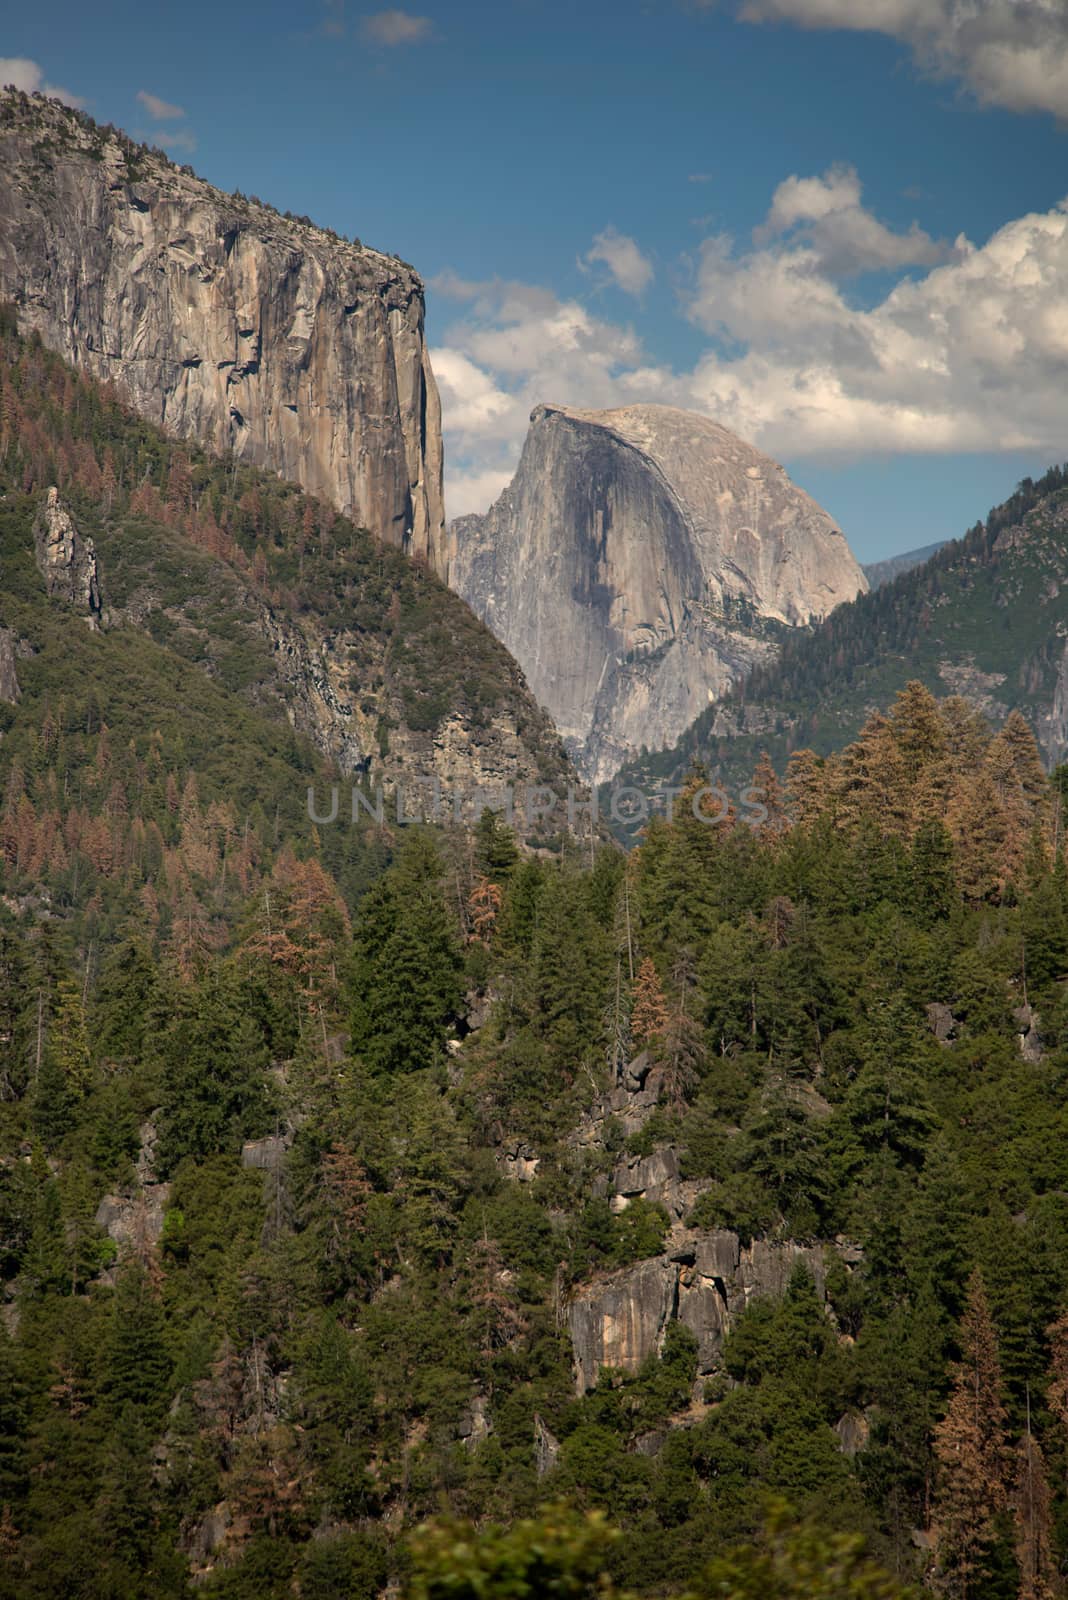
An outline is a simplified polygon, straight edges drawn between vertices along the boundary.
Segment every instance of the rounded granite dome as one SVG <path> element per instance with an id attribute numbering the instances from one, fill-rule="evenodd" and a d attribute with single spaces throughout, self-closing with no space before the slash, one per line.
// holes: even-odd
<path id="1" fill-rule="evenodd" d="M 655 403 L 593 411 L 547 403 L 535 407 L 516 477 L 484 517 L 466 517 L 454 526 L 450 581 L 516 656 L 537 698 L 550 710 L 581 769 L 600 780 L 630 755 L 674 742 L 705 707 L 774 651 L 774 628 L 808 624 L 866 589 L 866 580 L 837 524 L 774 460 L 705 415 Z"/>

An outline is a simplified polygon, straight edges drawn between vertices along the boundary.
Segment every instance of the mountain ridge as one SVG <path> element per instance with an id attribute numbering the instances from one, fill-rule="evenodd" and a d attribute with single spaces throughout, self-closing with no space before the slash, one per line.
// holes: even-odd
<path id="1" fill-rule="evenodd" d="M 793 750 L 809 746 L 824 756 L 856 737 L 867 717 L 915 678 L 939 695 L 960 695 L 996 725 L 1017 709 L 1034 725 L 1048 766 L 1056 765 L 1068 752 L 1068 470 L 1053 466 L 1040 480 L 1025 479 L 1012 495 L 959 539 L 945 542 L 932 557 L 839 609 L 807 634 L 786 638 L 778 661 L 758 668 L 740 689 L 703 713 L 675 746 L 645 754 L 619 771 L 618 781 L 654 787 L 677 780 L 697 760 L 734 783 L 745 782 L 765 748 L 780 771 Z"/>

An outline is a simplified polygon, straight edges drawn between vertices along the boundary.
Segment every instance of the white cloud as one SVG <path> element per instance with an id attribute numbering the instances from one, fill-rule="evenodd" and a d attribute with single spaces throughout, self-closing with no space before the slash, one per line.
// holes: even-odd
<path id="1" fill-rule="evenodd" d="M 877 305 L 863 310 L 848 303 L 811 250 L 776 247 L 738 254 L 725 239 L 706 242 L 689 311 L 695 324 L 734 343 L 739 353 L 725 357 L 713 349 L 704 355 L 686 381 L 699 406 L 775 453 L 1042 449 L 1061 454 L 1068 425 L 1068 208 L 1010 221 L 980 249 L 958 239 L 954 258 L 917 281 L 904 279 Z"/>
<path id="2" fill-rule="evenodd" d="M 450 520 L 471 513 L 481 513 L 495 501 L 510 482 L 515 468 L 511 466 L 506 468 L 479 470 L 475 468 L 450 470 L 448 477 L 448 516 Z"/>
<path id="3" fill-rule="evenodd" d="M 0 86 L 12 85 L 26 93 L 40 92 L 76 108 L 84 107 L 85 101 L 61 87 L 45 81 L 43 70 L 33 59 L 17 58 L 0 58 Z"/>
<path id="4" fill-rule="evenodd" d="M 640 297 L 652 282 L 654 275 L 652 264 L 633 239 L 610 226 L 595 236 L 592 246 L 579 263 L 585 267 L 601 264 L 605 266 L 617 287 L 629 295 Z"/>
<path id="5" fill-rule="evenodd" d="M 743 0 L 738 14 L 747 23 L 791 22 L 807 28 L 829 28 L 883 33 L 907 43 L 925 69 L 963 78 L 981 102 L 1021 112 L 1043 111 L 1068 118 L 1068 8 L 1063 0 Z"/>
<path id="6" fill-rule="evenodd" d="M 914 222 L 905 234 L 895 234 L 861 205 L 862 187 L 854 167 L 836 166 L 820 177 L 788 177 L 776 190 L 766 221 L 753 235 L 759 244 L 787 234 L 808 244 L 821 270 L 835 279 L 873 270 L 891 270 L 913 265 L 933 266 L 954 256 L 955 248 L 933 239 Z"/>
<path id="7" fill-rule="evenodd" d="M 431 18 L 411 14 L 399 9 L 389 9 L 363 17 L 361 26 L 364 36 L 376 44 L 387 47 L 394 47 L 421 42 L 428 37 L 432 29 Z"/>
<path id="8" fill-rule="evenodd" d="M 446 328 L 441 343 L 432 350 L 432 362 L 441 393 L 446 432 L 447 496 L 449 517 L 467 510 L 483 509 L 512 476 L 533 407 L 544 399 L 603 406 L 613 404 L 642 363 L 641 345 L 631 329 L 593 317 L 578 300 L 560 300 L 547 289 L 504 280 L 473 282 L 446 273 L 431 283 L 432 291 L 463 306 L 459 319 Z"/>
<path id="9" fill-rule="evenodd" d="M 846 168 L 816 178 L 792 177 L 776 191 L 758 241 L 742 248 L 725 235 L 705 240 L 683 308 L 706 337 L 705 348 L 686 371 L 650 362 L 631 327 L 594 318 L 583 305 L 530 285 L 444 279 L 432 286 L 462 307 L 433 358 L 441 379 L 449 468 L 449 513 L 483 507 L 514 469 L 532 406 L 546 400 L 595 407 L 656 400 L 705 412 L 778 457 L 1028 450 L 1063 459 L 1068 433 L 1068 202 L 1009 222 L 980 247 L 959 238 L 951 249 L 918 232 L 894 236 L 910 265 L 937 248 L 940 263 L 898 283 L 874 304 L 860 304 L 841 287 L 841 240 L 837 257 L 822 229 L 840 217 L 864 217 L 859 180 Z M 852 237 L 851 271 L 860 247 Z"/>
<path id="10" fill-rule="evenodd" d="M 185 110 L 145 90 L 139 90 L 135 98 L 143 105 L 153 119 L 159 121 L 182 120 L 186 115 Z"/>

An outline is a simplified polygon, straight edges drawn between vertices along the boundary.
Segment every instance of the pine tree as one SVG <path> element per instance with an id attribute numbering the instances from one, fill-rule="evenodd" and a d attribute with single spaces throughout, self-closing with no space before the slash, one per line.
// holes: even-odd
<path id="1" fill-rule="evenodd" d="M 762 835 L 777 836 L 788 829 L 787 794 L 779 779 L 767 750 L 761 752 L 751 780 L 750 790 L 756 802 L 765 808 L 767 815 L 756 830 Z"/>
<path id="2" fill-rule="evenodd" d="M 271 1123 L 272 1096 L 266 1075 L 268 1054 L 261 1029 L 249 1012 L 248 995 L 232 962 L 215 964 L 192 991 L 177 991 L 177 1010 L 159 1043 L 162 1065 L 158 1124 L 159 1136 L 157 1158 L 161 1172 L 171 1172 L 184 1156 L 205 1157 L 266 1133 Z"/>
<path id="3" fill-rule="evenodd" d="M 148 942 L 137 934 L 132 934 L 118 943 L 104 961 L 93 1004 L 93 1028 L 96 1047 L 101 1058 L 119 1061 L 136 1061 L 141 1054 L 144 1043 L 147 1015 L 156 977 L 156 967 Z"/>
<path id="4" fill-rule="evenodd" d="M 31 1120 L 34 1131 L 49 1151 L 55 1150 L 74 1125 L 75 1119 L 75 1098 L 70 1081 L 56 1052 L 46 1047 L 42 1057 L 33 1088 L 31 1106 Z"/>
<path id="5" fill-rule="evenodd" d="M 662 1035 L 668 1020 L 668 1009 L 655 965 L 650 957 L 645 957 L 640 964 L 635 983 L 631 1011 L 631 1033 L 635 1042 L 640 1045 L 647 1044 L 653 1037 Z"/>
<path id="6" fill-rule="evenodd" d="M 492 882 L 502 886 L 508 881 L 520 859 L 519 852 L 513 832 L 501 819 L 498 813 L 490 809 L 484 809 L 480 814 L 474 832 L 475 863 L 479 873 Z"/>
<path id="7" fill-rule="evenodd" d="M 921 820 L 913 838 L 910 853 L 910 869 L 915 902 L 924 922 L 931 925 L 947 920 L 959 900 L 953 869 L 953 845 L 941 817 L 928 815 Z"/>
<path id="8" fill-rule="evenodd" d="M 162 1402 L 172 1365 L 166 1351 L 164 1319 L 148 1274 L 138 1261 L 129 1261 L 119 1273 L 112 1302 L 109 1323 L 102 1351 L 101 1387 L 119 1414 L 125 1403 L 153 1412 Z"/>
<path id="9" fill-rule="evenodd" d="M 27 1484 L 27 1391 L 19 1369 L 13 1345 L 5 1327 L 0 1324 L 0 1506 L 12 1507 L 23 1497 Z"/>
<path id="10" fill-rule="evenodd" d="M 1018 1600 L 1057 1600 L 1063 1590 L 1053 1553 L 1051 1498 L 1043 1453 L 1031 1430 L 1028 1417 L 1028 1429 L 1018 1448 L 1015 1493 L 1016 1557 L 1020 1578 Z"/>
<path id="11" fill-rule="evenodd" d="M 923 771 L 945 760 L 948 742 L 946 730 L 936 699 L 921 681 L 912 680 L 898 694 L 888 717 L 895 742 L 903 758 L 907 780 L 915 785 Z"/>
<path id="12" fill-rule="evenodd" d="M 677 951 L 670 973 L 674 996 L 662 1034 L 663 1042 L 664 1089 L 666 1097 L 677 1110 L 682 1109 L 688 1096 L 697 1084 L 705 1055 L 703 1030 L 696 1016 L 696 970 L 692 952 L 686 946 Z"/>
<path id="13" fill-rule="evenodd" d="M 907 764 L 900 751 L 889 719 L 876 712 L 865 724 L 858 739 L 828 762 L 835 817 L 839 827 L 853 830 L 865 822 L 875 822 L 881 831 L 902 834 L 907 831 L 910 807 Z"/>
<path id="14" fill-rule="evenodd" d="M 935 1430 L 935 1453 L 939 1471 L 935 1505 L 932 1519 L 937 1563 L 936 1580 L 941 1592 L 958 1600 L 978 1598 L 984 1562 L 994 1541 L 998 1516 L 1006 1509 L 1008 1465 L 1005 1411 L 997 1340 L 981 1273 L 974 1271 L 969 1281 L 966 1307 L 960 1330 L 962 1359 L 955 1369 L 947 1413 Z"/>
<path id="15" fill-rule="evenodd" d="M 101 1483 L 95 1509 L 109 1558 L 133 1573 L 148 1574 L 156 1521 L 152 1500 L 152 1465 L 150 1441 L 137 1406 L 126 1400 L 120 1406 L 109 1432 L 101 1464 Z"/>
<path id="16" fill-rule="evenodd" d="M 54 1057 L 63 1075 L 73 1099 L 80 1100 L 89 1088 L 91 1069 L 90 1049 L 82 988 L 65 976 L 59 982 L 54 1016 L 45 1053 Z"/>
<path id="17" fill-rule="evenodd" d="M 374 1069 L 393 1073 L 430 1067 L 441 1059 L 447 1031 L 458 1010 L 461 994 L 459 942 L 442 891 L 442 862 L 432 840 L 417 833 L 406 839 L 396 862 L 362 902 L 354 942 L 351 1030 L 353 1052 Z"/>
<path id="18" fill-rule="evenodd" d="M 1046 1397 L 1048 1406 L 1064 1433 L 1066 1443 L 1068 1443 L 1068 1309 L 1047 1330 L 1050 1343 L 1050 1382 Z"/>

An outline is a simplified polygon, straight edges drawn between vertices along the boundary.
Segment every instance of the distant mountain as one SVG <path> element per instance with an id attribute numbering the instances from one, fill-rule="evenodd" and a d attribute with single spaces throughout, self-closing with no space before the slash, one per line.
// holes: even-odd
<path id="1" fill-rule="evenodd" d="M 676 781 L 698 759 L 732 782 L 744 782 L 765 748 L 780 769 L 792 751 L 807 746 L 824 755 L 851 741 L 874 710 L 888 704 L 908 680 L 920 680 L 938 696 L 960 695 L 997 726 L 1015 708 L 1034 726 L 1047 764 L 1053 766 L 1068 752 L 1068 470 L 1055 466 L 1040 481 L 1024 480 L 1013 495 L 960 540 L 947 543 L 929 559 L 833 613 L 810 631 L 785 637 L 778 660 L 758 668 L 741 688 L 705 711 L 675 745 L 626 764 L 615 780 L 647 788 Z"/>
<path id="2" fill-rule="evenodd" d="M 874 590 L 915 567 L 924 563 L 944 547 L 946 541 L 939 541 L 927 546 L 876 562 L 863 564 L 863 570 L 868 582 L 870 590 Z"/>
<path id="3" fill-rule="evenodd" d="M 707 417 L 657 404 L 594 412 L 543 404 L 535 409 L 516 477 L 485 516 L 464 517 L 450 526 L 449 581 L 517 657 L 538 700 L 549 709 L 580 771 L 601 779 L 642 748 L 676 739 L 706 705 L 775 653 L 776 642 L 865 589 L 865 579 L 841 532 L 825 512 L 789 479 L 780 465 Z"/>

